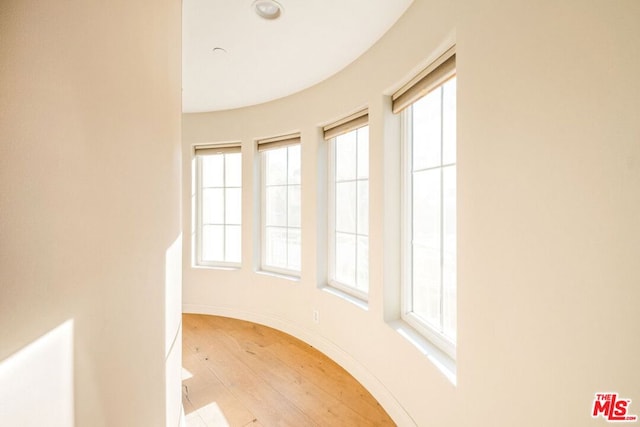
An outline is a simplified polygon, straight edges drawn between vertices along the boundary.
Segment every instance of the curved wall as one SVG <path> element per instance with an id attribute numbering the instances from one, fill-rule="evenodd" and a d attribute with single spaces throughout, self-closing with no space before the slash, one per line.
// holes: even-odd
<path id="1" fill-rule="evenodd" d="M 243 268 L 236 270 L 193 268 L 191 262 L 191 222 L 184 221 L 183 311 L 225 315 L 263 323 L 298 336 L 333 357 L 363 383 L 401 426 L 583 425 L 591 421 L 593 393 L 613 390 L 640 402 L 639 344 L 631 339 L 638 334 L 640 282 L 632 254 L 640 253 L 640 191 L 640 123 L 632 112 L 640 110 L 640 60 L 624 53 L 640 47 L 640 6 L 634 1 L 599 2 L 457 2 L 416 0 L 405 15 L 376 45 L 346 69 L 317 86 L 281 100 L 243 109 L 183 116 L 183 218 L 191 219 L 191 145 L 240 139 L 243 144 Z M 459 278 L 457 384 L 452 383 L 426 355 L 396 330 L 399 298 L 399 119 L 390 113 L 389 95 L 453 42 L 457 45 L 458 91 L 458 274 Z M 366 309 L 325 290 L 325 143 L 321 137 L 321 126 L 367 105 L 370 113 L 370 297 Z M 252 212 L 259 212 L 255 139 L 293 132 L 302 132 L 303 242 L 302 276 L 298 282 L 256 272 L 258 223 Z M 320 311 L 320 323 L 313 323 L 312 310 Z M 595 337 L 606 337 L 604 346 Z"/>
<path id="2" fill-rule="evenodd" d="M 3 0 L 0 9 L 0 116 L 0 426 L 178 426 L 180 421 L 181 402 L 180 373 L 181 276 L 180 35 L 180 2 L 148 0 L 89 2 L 82 0 L 43 2 L 36 0 Z"/>

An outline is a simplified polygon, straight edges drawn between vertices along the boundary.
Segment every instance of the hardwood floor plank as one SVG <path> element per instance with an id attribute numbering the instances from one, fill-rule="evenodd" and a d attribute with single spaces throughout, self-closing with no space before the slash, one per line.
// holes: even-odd
<path id="1" fill-rule="evenodd" d="M 323 390 L 331 394 L 339 401 L 344 403 L 357 413 L 376 425 L 394 425 L 384 410 L 370 393 L 337 364 L 320 352 L 317 357 L 312 358 L 308 356 L 309 350 L 317 351 L 311 347 L 305 348 L 297 344 L 290 344 L 284 347 L 277 343 L 273 351 L 277 351 L 284 362 L 289 364 Z"/>
<path id="2" fill-rule="evenodd" d="M 367 420 L 307 379 L 292 367 L 284 362 L 268 347 L 264 347 L 251 342 L 240 343 L 242 348 L 238 356 L 241 360 L 264 380 L 278 390 L 283 396 L 304 413 L 308 414 L 312 419 L 321 425 L 364 425 Z"/>
<path id="3" fill-rule="evenodd" d="M 268 425 L 297 426 L 311 426 L 316 425 L 310 418 L 293 405 L 238 358 L 237 354 L 240 349 L 236 341 L 215 329 L 204 335 L 205 339 L 203 343 L 191 349 L 196 352 L 201 363 L 206 365 L 209 369 L 244 406 L 248 407 L 258 420 Z"/>
<path id="4" fill-rule="evenodd" d="M 191 350 L 185 347 L 183 354 L 183 364 L 194 370 L 193 377 L 183 381 L 183 402 L 185 409 L 185 413 L 188 417 L 191 412 L 199 412 L 199 417 L 205 419 L 205 425 L 210 426 L 226 425 L 224 424 L 207 422 L 206 418 L 211 418 L 211 408 L 207 409 L 202 409 L 213 403 L 218 405 L 230 425 L 246 425 L 256 418 L 249 410 L 219 379 L 219 378 L 198 359 L 198 355 L 192 353 L 185 357 L 184 355 Z"/>
<path id="5" fill-rule="evenodd" d="M 184 380 L 183 400 L 190 427 L 213 426 L 253 426 L 390 426 L 395 425 L 378 403 L 357 381 L 333 361 L 312 347 L 294 337 L 261 325 L 224 317 L 184 314 L 183 319 L 183 367 L 194 376 Z"/>

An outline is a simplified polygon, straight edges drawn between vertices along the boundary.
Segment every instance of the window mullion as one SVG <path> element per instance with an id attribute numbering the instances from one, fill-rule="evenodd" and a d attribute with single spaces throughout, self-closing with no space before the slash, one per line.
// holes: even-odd
<path id="1" fill-rule="evenodd" d="M 261 195 L 261 221 L 262 225 L 261 236 L 261 269 L 266 265 L 266 251 L 267 245 L 266 238 L 267 234 L 266 230 L 267 226 L 266 221 L 266 202 L 267 198 L 266 194 L 267 190 L 267 160 L 268 152 L 260 153 L 261 159 L 261 184 L 262 188 Z"/>
<path id="2" fill-rule="evenodd" d="M 285 247 L 286 253 L 286 268 L 289 269 L 290 268 L 289 247 L 289 192 L 290 186 L 289 167 L 289 160 L 290 150 L 288 146 L 286 149 L 285 175 L 286 179 L 285 192 L 285 204 L 286 208 L 285 215 L 285 223 L 286 243 Z"/>
<path id="3" fill-rule="evenodd" d="M 332 179 L 330 191 L 331 191 L 330 198 L 332 206 L 331 221 L 330 225 L 332 229 L 332 234 L 330 264 L 330 272 L 329 279 L 334 281 L 337 274 L 337 258 L 336 254 L 337 250 L 337 185 L 338 182 L 337 177 L 337 137 L 333 138 L 332 148 L 330 154 L 330 164 L 332 168 L 331 175 L 332 175 Z"/>
<path id="4" fill-rule="evenodd" d="M 444 333 L 444 213 L 444 169 L 442 166 L 444 162 L 444 87 L 440 87 L 440 142 L 441 146 L 440 153 L 440 228 L 439 232 L 440 236 L 440 322 L 439 329 L 441 333 Z"/>
<path id="5" fill-rule="evenodd" d="M 406 270 L 408 275 L 405 288 L 408 288 L 408 294 L 405 298 L 405 304 L 408 300 L 409 307 L 405 307 L 405 312 L 413 312 L 414 302 L 414 281 L 413 266 L 414 244 L 415 237 L 413 224 L 414 218 L 414 184 L 413 149 L 414 140 L 413 139 L 413 105 L 407 109 L 407 118 L 406 122 L 407 132 L 406 136 L 408 142 L 405 146 L 407 150 L 405 161 L 406 168 L 410 171 L 410 178 L 408 181 L 408 209 L 410 217 L 408 223 L 407 235 L 410 236 L 409 252 L 407 258 L 407 265 Z"/>
<path id="6" fill-rule="evenodd" d="M 203 239 L 204 230 L 202 217 L 203 203 L 202 169 L 203 165 L 202 156 L 197 156 L 196 161 L 196 205 L 197 203 L 196 212 L 196 246 L 197 244 L 196 252 L 197 264 L 202 263 Z"/>
<path id="7" fill-rule="evenodd" d="M 225 154 L 222 154 L 222 183 L 223 199 L 222 210 L 223 208 L 222 217 L 222 230 L 223 252 L 223 259 L 225 262 L 228 261 L 226 247 L 226 194 L 226 161 L 227 159 Z"/>
<path id="8" fill-rule="evenodd" d="M 354 220 L 355 226 L 355 234 L 354 232 L 355 241 L 354 250 L 355 248 L 354 271 L 355 272 L 354 283 L 356 289 L 358 285 L 358 210 L 359 206 L 358 202 L 359 198 L 358 177 L 358 164 L 359 156 L 358 143 L 359 139 L 357 129 L 355 132 L 355 189 L 356 196 L 355 203 L 355 216 Z"/>

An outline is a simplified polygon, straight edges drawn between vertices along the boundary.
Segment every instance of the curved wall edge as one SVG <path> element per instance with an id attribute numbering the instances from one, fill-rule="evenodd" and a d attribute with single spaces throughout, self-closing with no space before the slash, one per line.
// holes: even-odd
<path id="1" fill-rule="evenodd" d="M 397 425 L 404 426 L 413 426 L 418 427 L 416 423 L 391 392 L 386 388 L 382 382 L 361 363 L 333 342 L 324 337 L 285 319 L 260 313 L 237 309 L 229 307 L 193 304 L 183 304 L 183 313 L 194 314 L 214 315 L 228 317 L 252 322 L 268 326 L 291 335 L 314 347 L 326 355 L 346 370 L 369 391 L 385 410 Z"/>

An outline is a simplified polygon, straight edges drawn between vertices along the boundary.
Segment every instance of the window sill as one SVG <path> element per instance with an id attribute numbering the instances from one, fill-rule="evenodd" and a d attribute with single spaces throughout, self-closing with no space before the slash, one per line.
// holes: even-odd
<path id="1" fill-rule="evenodd" d="M 233 271 L 240 270 L 242 266 L 228 266 L 206 265 L 193 265 L 191 266 L 193 269 L 202 270 L 220 270 Z"/>
<path id="2" fill-rule="evenodd" d="M 297 276 L 289 275 L 287 274 L 274 272 L 266 270 L 257 270 L 256 273 L 262 275 L 283 279 L 295 282 L 299 282 L 301 277 Z"/>
<path id="3" fill-rule="evenodd" d="M 360 298 L 358 298 L 352 295 L 334 287 L 330 285 L 325 285 L 320 287 L 321 290 L 344 300 L 354 305 L 363 310 L 368 311 L 368 302 Z"/>
<path id="4" fill-rule="evenodd" d="M 413 328 L 405 322 L 401 320 L 396 320 L 388 323 L 392 328 L 415 347 L 419 351 L 426 356 L 433 365 L 455 386 L 457 382 L 457 370 L 455 360 L 446 354 Z"/>

